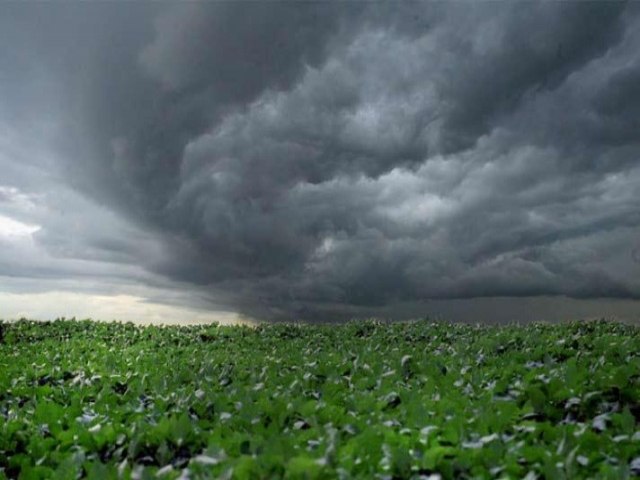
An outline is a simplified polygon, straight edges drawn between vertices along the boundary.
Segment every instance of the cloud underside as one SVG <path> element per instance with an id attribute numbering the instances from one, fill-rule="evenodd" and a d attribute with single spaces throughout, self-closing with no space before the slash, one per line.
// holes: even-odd
<path id="1" fill-rule="evenodd" d="M 174 5 L 3 5 L 1 62 L 10 67 L 0 83 L 0 96 L 9 105 L 0 118 L 1 161 L 8 171 L 0 197 L 0 213 L 39 228 L 28 233 L 32 245 L 6 238 L 0 262 L 4 275 L 76 278 L 87 268 L 93 278 L 114 277 L 141 284 L 196 291 L 200 302 L 259 318 L 323 318 L 384 310 L 390 306 L 479 297 L 550 297 L 639 299 L 640 265 L 633 255 L 640 243 L 640 21 L 637 4 L 604 2 L 480 3 L 254 3 L 212 2 Z M 35 263 L 17 250 L 35 248 L 54 259 Z M 46 145 L 45 153 L 34 154 L 34 144 Z M 66 205 L 72 213 L 54 216 Z M 84 206 L 80 213 L 65 201 Z"/>

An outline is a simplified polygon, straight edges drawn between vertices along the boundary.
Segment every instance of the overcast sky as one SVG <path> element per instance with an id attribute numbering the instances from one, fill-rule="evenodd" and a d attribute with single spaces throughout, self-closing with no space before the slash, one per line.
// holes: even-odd
<path id="1" fill-rule="evenodd" d="M 65 2 L 4 2 L 0 4 L 0 317 L 86 316 L 172 322 L 236 319 L 338 320 L 371 315 L 399 318 L 433 315 L 455 320 L 501 321 L 606 316 L 640 320 L 640 2 L 211 2 L 203 3 Z"/>

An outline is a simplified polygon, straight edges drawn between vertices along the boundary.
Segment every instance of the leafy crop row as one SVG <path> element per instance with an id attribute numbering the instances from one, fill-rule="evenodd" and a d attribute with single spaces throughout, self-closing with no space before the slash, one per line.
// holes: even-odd
<path id="1" fill-rule="evenodd" d="M 0 478 L 180 478 L 524 478 L 629 478 L 640 473 L 640 328 L 604 322 L 498 327 L 484 327 L 419 321 L 407 323 L 355 322 L 340 326 L 266 325 L 255 327 L 141 327 L 129 324 L 64 321 L 48 322 L 0 323 Z"/>

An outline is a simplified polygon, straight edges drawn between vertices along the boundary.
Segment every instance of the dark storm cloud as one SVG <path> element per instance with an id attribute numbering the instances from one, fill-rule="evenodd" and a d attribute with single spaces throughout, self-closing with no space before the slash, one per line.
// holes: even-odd
<path id="1" fill-rule="evenodd" d="M 79 230 L 73 257 L 94 256 L 138 265 L 149 272 L 208 291 L 210 300 L 258 317 L 317 318 L 436 299 L 502 296 L 640 297 L 640 265 L 631 261 L 631 252 L 640 239 L 640 147 L 638 143 L 640 18 L 636 4 L 623 2 L 405 3 L 214 2 L 180 4 L 10 5 L 2 23 L 10 26 L 1 58 L 7 69 L 0 91 L 11 112 L 22 112 L 29 126 L 45 104 L 56 125 L 57 168 L 67 184 L 137 225 L 162 244 L 162 255 L 144 255 L 132 237 L 116 238 Z M 61 256 L 70 251 L 63 231 L 52 226 L 36 235 L 37 241 Z M 34 105 L 38 84 L 48 92 Z"/>

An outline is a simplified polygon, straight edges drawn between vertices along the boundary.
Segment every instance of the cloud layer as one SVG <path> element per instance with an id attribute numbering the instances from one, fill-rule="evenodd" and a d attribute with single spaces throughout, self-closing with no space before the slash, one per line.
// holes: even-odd
<path id="1" fill-rule="evenodd" d="M 0 213 L 39 229 L 32 237 L 37 246 L 62 262 L 52 267 L 62 279 L 71 262 L 91 261 L 135 284 L 174 285 L 196 293 L 201 302 L 261 318 L 324 318 L 434 300 L 482 297 L 551 297 L 639 299 L 640 267 L 631 254 L 640 242 L 640 59 L 640 18 L 637 4 L 617 2 L 409 3 L 212 2 L 180 4 L 35 4 L 2 6 L 0 61 L 7 73 L 0 78 L 0 98 L 7 106 L 0 117 L 4 189 L 0 191 Z M 34 217 L 26 203 L 41 201 L 49 209 L 88 205 L 85 213 L 75 213 L 73 229 L 59 215 Z M 26 260 L 13 268 L 2 253 L 4 275 L 12 268 L 26 277 L 44 274 Z M 57 184 L 68 196 L 54 193 Z"/>

